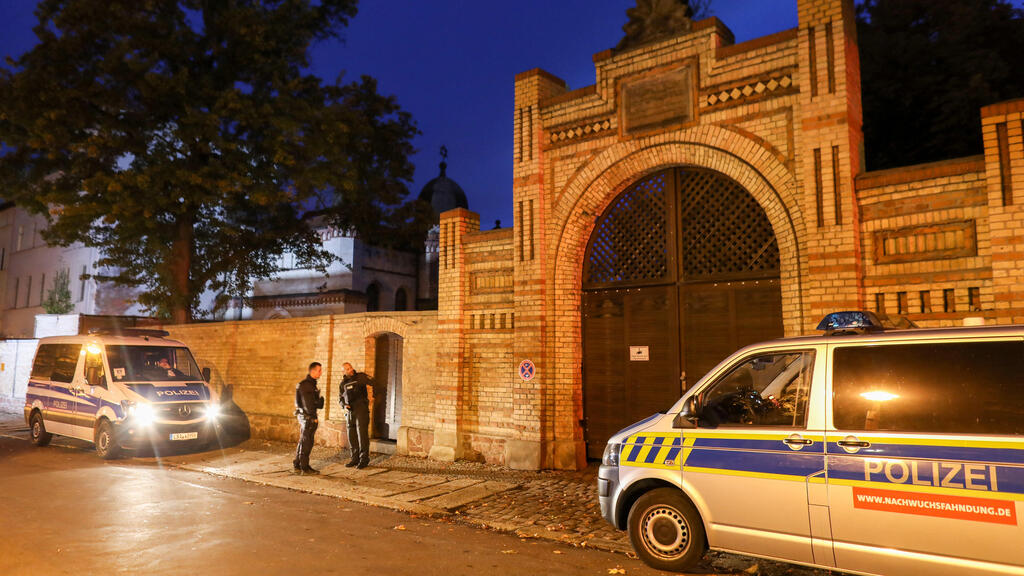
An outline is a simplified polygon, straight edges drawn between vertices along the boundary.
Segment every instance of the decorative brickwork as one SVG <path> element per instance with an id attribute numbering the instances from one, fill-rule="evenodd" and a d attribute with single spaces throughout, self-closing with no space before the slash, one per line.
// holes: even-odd
<path id="1" fill-rule="evenodd" d="M 1024 253 L 1019 191 L 1024 185 L 1023 104 L 1012 103 L 984 109 L 986 156 L 863 175 L 860 86 L 853 6 L 849 0 L 798 0 L 799 28 L 734 46 L 731 33 L 715 18 L 695 23 L 688 33 L 633 48 L 596 54 L 596 84 L 571 91 L 555 76 L 534 70 L 515 77 L 514 234 L 493 243 L 475 241 L 473 225 L 463 236 L 466 283 L 448 297 L 438 317 L 462 327 L 441 339 L 442 350 L 459 341 L 461 361 L 440 365 L 441 381 L 460 382 L 462 424 L 451 450 L 515 467 L 573 468 L 584 463 L 584 399 L 581 292 L 584 281 L 596 286 L 636 277 L 647 283 L 677 268 L 666 263 L 657 232 L 674 212 L 654 187 L 634 186 L 670 167 L 695 167 L 737 183 L 734 212 L 704 232 L 731 235 L 753 263 L 761 256 L 775 260 L 779 278 L 763 280 L 781 295 L 783 327 L 790 336 L 811 331 L 823 314 L 839 309 L 874 307 L 906 315 L 921 325 L 949 325 L 978 314 L 995 323 L 1024 319 L 1024 287 L 1017 272 Z M 527 358 L 536 364 L 536 377 L 524 382 L 511 369 Z M 766 229 L 744 207 L 748 201 L 763 214 Z M 598 221 L 613 201 L 620 204 L 611 220 Z M 467 216 L 445 218 L 446 225 L 460 229 Z M 701 235 L 701 221 L 680 232 Z M 515 319 L 500 329 L 503 314 Z"/>
<path id="2" fill-rule="evenodd" d="M 513 163 L 514 228 L 483 232 L 477 215 L 461 208 L 442 214 L 438 247 L 440 293 L 437 316 L 361 316 L 354 327 L 337 317 L 276 324 L 272 334 L 240 325 L 174 327 L 175 332 L 236 385 L 236 397 L 254 411 L 253 420 L 292 433 L 289 402 L 281 403 L 311 350 L 327 351 L 332 383 L 343 358 L 373 358 L 365 338 L 384 331 L 400 335 L 406 348 L 400 450 L 444 460 L 471 458 L 518 468 L 576 468 L 587 463 L 586 427 L 582 295 L 604 291 L 610 304 L 627 301 L 613 294 L 627 276 L 647 290 L 632 310 L 648 323 L 666 322 L 662 334 L 682 333 L 715 321 L 714 313 L 686 310 L 683 317 L 661 318 L 648 305 L 671 302 L 684 292 L 707 304 L 725 295 L 779 323 L 787 336 L 810 333 L 824 313 L 861 307 L 905 316 L 922 326 L 958 325 L 980 316 L 987 324 L 1024 321 L 1024 98 L 982 109 L 985 155 L 871 173 L 863 172 L 859 67 L 852 0 L 797 0 L 799 28 L 734 46 L 730 31 L 715 18 L 693 23 L 689 33 L 594 56 L 595 84 L 570 91 L 559 78 L 538 69 L 515 76 Z M 660 197 L 656 174 L 708 174 L 708 182 L 731 183 L 707 188 L 701 211 L 683 212 L 682 196 Z M 665 229 L 681 238 L 711 238 L 733 251 L 726 264 L 680 250 L 678 262 L 664 260 L 677 244 L 657 237 Z M 673 275 L 688 262 L 713 281 L 692 283 Z M 666 372 L 663 385 L 672 393 L 699 376 Z M 758 273 L 762 276 L 719 281 L 725 268 Z M 531 379 L 521 378 L 516 368 L 527 359 L 536 366 Z M 713 212 L 722 202 L 733 210 L 726 214 Z"/>

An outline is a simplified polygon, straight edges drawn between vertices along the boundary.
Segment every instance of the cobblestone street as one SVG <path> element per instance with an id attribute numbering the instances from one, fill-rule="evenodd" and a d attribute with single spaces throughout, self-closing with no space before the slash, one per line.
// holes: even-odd
<path id="1" fill-rule="evenodd" d="M 592 463 L 587 469 L 574 472 L 551 471 L 519 472 L 472 462 L 444 463 L 414 458 L 394 457 L 380 458 L 374 465 L 405 471 L 486 478 L 512 483 L 514 487 L 469 504 L 456 512 L 464 521 L 514 533 L 522 537 L 557 540 L 578 547 L 590 547 L 617 552 L 635 557 L 627 534 L 612 527 L 601 517 L 596 491 L 597 465 Z M 741 573 L 768 576 L 823 576 L 830 573 L 786 564 L 715 552 L 706 555 L 705 573 L 722 574 Z"/>

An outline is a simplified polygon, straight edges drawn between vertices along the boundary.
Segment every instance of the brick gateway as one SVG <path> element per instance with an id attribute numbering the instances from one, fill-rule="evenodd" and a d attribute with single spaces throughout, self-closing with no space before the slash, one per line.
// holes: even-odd
<path id="1" fill-rule="evenodd" d="M 733 277 L 732 282 L 759 282 L 764 333 L 810 333 L 821 316 L 836 309 L 865 308 L 905 315 L 923 326 L 956 325 L 973 316 L 992 324 L 1024 321 L 1024 284 L 1017 270 L 1024 256 L 1019 194 L 1024 185 L 1023 100 L 983 108 L 986 155 L 878 172 L 862 170 L 860 83 L 852 2 L 841 0 L 798 0 L 799 28 L 739 44 L 717 18 L 694 22 L 690 31 L 669 39 L 594 56 L 596 82 L 570 91 L 562 80 L 538 68 L 518 75 L 515 82 L 514 136 L 514 229 L 481 232 L 477 215 L 463 209 L 445 213 L 441 220 L 438 361 L 432 458 L 477 458 L 518 468 L 576 468 L 598 452 L 616 424 L 610 413 L 648 411 L 679 395 L 681 373 L 692 384 L 715 356 L 739 343 L 734 324 L 684 311 L 700 309 L 699 298 L 723 298 L 678 275 L 659 298 L 649 278 L 624 282 L 639 310 L 635 321 L 618 320 L 627 336 L 600 339 L 597 317 L 604 302 L 595 294 L 617 289 L 589 275 L 594 238 L 603 217 L 627 194 L 662 174 L 698 171 L 736 184 L 759 207 L 775 241 L 776 267 Z M 652 343 L 648 365 L 628 361 L 629 345 L 640 345 L 660 334 L 680 339 L 675 358 L 657 367 Z M 758 243 L 757 219 L 747 215 L 749 233 L 733 232 L 738 242 Z M 519 379 L 516 368 L 524 358 L 536 363 L 536 375 L 530 382 Z M 717 331 L 733 339 L 703 340 L 693 335 Z M 642 254 L 645 238 L 635 232 L 628 236 Z M 629 307 L 624 297 L 610 299 L 612 309 Z M 670 307 L 675 290 L 677 310 L 661 314 L 656 306 Z M 729 283 L 728 272 L 708 283 Z M 637 230 L 659 225 L 636 220 Z"/>
<path id="2" fill-rule="evenodd" d="M 726 25 L 713 18 L 697 22 L 678 36 L 594 56 L 595 84 L 572 90 L 550 73 L 533 69 L 515 77 L 513 228 L 481 232 L 477 215 L 461 208 L 442 214 L 439 244 L 439 307 L 437 312 L 377 313 L 267 322 L 172 327 L 172 332 L 214 367 L 259 436 L 293 437 L 289 392 L 307 354 L 326 359 L 335 384 L 342 360 L 363 358 L 363 367 L 375 366 L 382 333 L 402 338 L 401 382 L 400 412 L 379 419 L 397 426 L 397 451 L 442 460 L 473 459 L 521 469 L 578 468 L 599 451 L 618 418 L 666 407 L 685 381 L 692 384 L 714 358 L 752 334 L 735 336 L 736 322 L 693 312 L 731 298 L 754 282 L 761 301 L 753 307 L 767 333 L 809 333 L 826 312 L 859 307 L 904 315 L 923 326 L 961 325 L 967 318 L 992 324 L 1024 322 L 1024 98 L 982 108 L 984 155 L 876 172 L 863 171 L 859 71 L 851 0 L 798 0 L 799 28 L 736 45 Z M 705 225 L 724 204 L 736 219 L 709 250 L 682 249 L 681 238 Z M 629 306 L 642 312 L 635 321 L 618 320 L 622 338 L 599 338 L 603 300 L 611 300 L 609 316 Z M 666 192 L 663 219 L 651 218 L 652 204 L 631 212 L 650 197 L 621 202 L 660 179 Z M 676 262 L 625 264 L 663 240 Z M 336 414 L 328 413 L 323 440 L 342 443 Z M 724 261 L 708 263 L 725 239 L 737 242 Z M 689 173 L 705 180 L 700 195 L 680 183 Z M 702 197 L 684 224 L 683 198 Z M 521 378 L 518 368 L 527 359 L 535 366 L 531 379 Z M 650 339 L 679 338 L 661 352 Z M 630 345 L 649 361 L 629 361 Z M 701 338 L 718 332 L 736 340 Z M 662 225 L 664 234 L 644 235 Z"/>

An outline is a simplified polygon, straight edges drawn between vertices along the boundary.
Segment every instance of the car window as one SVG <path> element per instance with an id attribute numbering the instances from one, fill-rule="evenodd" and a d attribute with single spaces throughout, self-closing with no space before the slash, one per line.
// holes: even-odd
<path id="1" fill-rule="evenodd" d="M 837 429 L 943 433 L 1024 434 L 1024 343 L 1017 341 L 991 341 L 985 342 L 931 343 L 848 347 L 839 347 L 834 351 L 833 374 L 833 424 Z"/>
<path id="2" fill-rule="evenodd" d="M 82 346 L 79 344 L 60 344 L 55 346 L 55 355 L 51 379 L 56 382 L 69 383 L 73 380 Z"/>
<path id="3" fill-rule="evenodd" d="M 701 408 L 701 426 L 764 426 L 802 428 L 806 425 L 807 405 L 813 371 L 814 351 L 788 351 L 784 353 L 760 354 L 747 359 L 720 378 L 700 395 Z"/>
<path id="4" fill-rule="evenodd" d="M 57 345 L 49 344 L 39 345 L 34 362 L 30 377 L 45 380 L 49 380 L 52 374 Z"/>

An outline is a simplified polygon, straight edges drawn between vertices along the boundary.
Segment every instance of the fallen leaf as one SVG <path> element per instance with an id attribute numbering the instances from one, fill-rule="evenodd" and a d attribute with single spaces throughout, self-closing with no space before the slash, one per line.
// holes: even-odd
<path id="1" fill-rule="evenodd" d="M 610 568 L 612 569 L 608 569 L 608 574 L 626 574 L 626 570 L 622 568 Z"/>
<path id="2" fill-rule="evenodd" d="M 559 554 L 559 555 L 563 554 L 563 552 L 559 550 L 554 550 L 553 553 L 555 554 Z"/>
<path id="3" fill-rule="evenodd" d="M 516 554 L 516 551 L 511 549 L 507 550 L 503 550 L 502 553 L 505 554 Z"/>
<path id="4" fill-rule="evenodd" d="M 400 530 L 402 531 L 406 530 L 406 529 L 405 525 L 398 525 L 394 527 L 394 530 Z"/>

